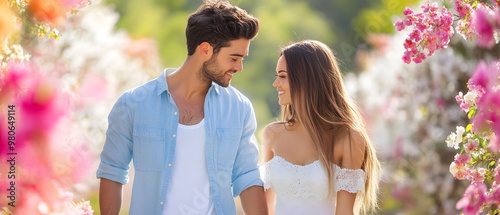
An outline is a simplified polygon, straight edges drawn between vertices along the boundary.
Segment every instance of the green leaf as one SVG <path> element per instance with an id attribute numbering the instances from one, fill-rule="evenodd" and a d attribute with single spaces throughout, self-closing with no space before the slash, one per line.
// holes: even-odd
<path id="1" fill-rule="evenodd" d="M 468 124 L 466 127 L 466 133 L 469 133 L 470 132 L 472 128 L 472 124 Z"/>

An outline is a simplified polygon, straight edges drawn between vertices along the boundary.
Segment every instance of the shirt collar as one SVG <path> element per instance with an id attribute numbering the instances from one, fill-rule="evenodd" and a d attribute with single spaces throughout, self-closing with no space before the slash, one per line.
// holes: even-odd
<path id="1" fill-rule="evenodd" d="M 166 68 L 159 76 L 156 80 L 157 86 L 157 95 L 159 95 L 166 91 L 169 93 L 168 90 L 168 85 L 166 79 L 167 74 L 171 73 L 177 70 L 176 68 Z M 220 85 L 219 87 L 216 83 L 212 82 L 212 85 L 209 90 L 208 93 L 210 93 L 210 91 L 215 91 L 217 95 L 220 95 Z"/>

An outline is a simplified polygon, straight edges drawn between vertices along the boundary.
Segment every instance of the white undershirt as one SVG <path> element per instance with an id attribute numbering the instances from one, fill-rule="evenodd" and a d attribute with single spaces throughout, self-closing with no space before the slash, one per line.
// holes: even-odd
<path id="1" fill-rule="evenodd" d="M 209 183 L 208 174 L 206 166 L 205 153 L 205 137 L 204 118 L 201 122 L 195 125 L 178 125 L 176 145 L 172 176 L 166 198 L 166 204 L 163 211 L 163 215 L 207 214 L 208 215 L 215 214 L 214 205 L 209 194 Z"/>

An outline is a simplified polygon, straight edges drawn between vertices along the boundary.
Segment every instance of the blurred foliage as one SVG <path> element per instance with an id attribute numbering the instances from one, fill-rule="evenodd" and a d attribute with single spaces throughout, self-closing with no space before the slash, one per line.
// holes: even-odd
<path id="1" fill-rule="evenodd" d="M 367 33 L 394 33 L 395 29 L 393 25 L 394 21 L 395 21 L 393 17 L 403 16 L 402 13 L 406 6 L 413 7 L 418 3 L 422 1 L 418 0 L 381 0 L 381 2 L 375 7 L 363 10 L 359 15 L 353 22 L 353 24 L 355 31 L 362 34 L 366 36 Z"/>

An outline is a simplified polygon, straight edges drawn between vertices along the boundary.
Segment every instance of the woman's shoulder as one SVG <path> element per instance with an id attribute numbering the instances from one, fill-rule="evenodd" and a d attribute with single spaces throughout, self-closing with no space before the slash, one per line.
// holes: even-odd
<path id="1" fill-rule="evenodd" d="M 344 168 L 356 169 L 360 168 L 364 158 L 365 150 L 367 142 L 366 137 L 362 132 L 356 130 L 350 129 L 348 133 L 337 144 L 338 148 L 337 152 L 340 153 L 335 157 L 340 158 L 341 162 L 341 167 Z"/>
<path id="2" fill-rule="evenodd" d="M 276 138 L 277 135 L 282 134 L 282 133 L 287 131 L 285 127 L 285 122 L 274 122 L 265 126 L 262 131 L 261 135 L 264 141 L 269 143 Z"/>
<path id="3" fill-rule="evenodd" d="M 263 130 L 263 134 L 264 136 L 269 135 L 281 133 L 285 131 L 286 131 L 286 127 L 285 129 L 286 123 L 284 122 L 272 122 L 265 126 Z"/>

